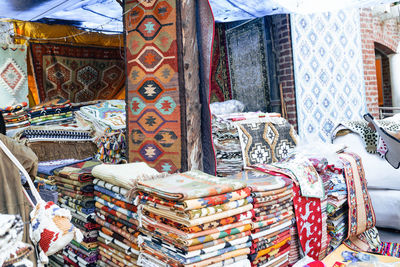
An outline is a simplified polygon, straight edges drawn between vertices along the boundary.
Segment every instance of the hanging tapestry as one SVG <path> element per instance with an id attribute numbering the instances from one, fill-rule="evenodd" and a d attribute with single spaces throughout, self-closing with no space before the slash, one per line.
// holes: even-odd
<path id="1" fill-rule="evenodd" d="M 266 111 L 270 103 L 270 99 L 267 62 L 265 39 L 265 26 L 264 19 L 260 18 L 251 21 L 239 26 L 226 30 L 226 36 L 229 65 L 229 69 L 233 99 L 242 101 L 246 107 L 246 111 Z"/>
<path id="2" fill-rule="evenodd" d="M 298 128 L 301 139 L 307 140 L 321 140 L 329 143 L 331 134 L 337 122 L 360 119 L 366 110 L 366 106 L 361 48 L 360 25 L 359 9 L 349 9 L 332 12 L 306 15 L 294 14 L 290 16 L 292 41 L 297 114 L 298 118 Z"/>
<path id="3" fill-rule="evenodd" d="M 61 97 L 76 103 L 100 99 L 111 99 L 115 98 L 125 85 L 125 71 L 123 50 L 119 48 L 114 48 L 94 47 L 46 43 L 31 43 L 32 64 L 36 83 L 38 89 L 40 101 L 47 101 L 57 97 Z"/>
<path id="4" fill-rule="evenodd" d="M 211 75 L 210 79 L 211 85 L 210 89 L 211 91 L 210 102 L 221 102 L 232 99 L 232 95 L 231 88 L 228 65 L 228 58 L 226 49 L 225 28 L 225 24 L 215 24 L 215 28 L 213 46 L 212 58 Z"/>
<path id="5" fill-rule="evenodd" d="M 173 172 L 186 169 L 184 125 L 185 97 L 181 85 L 181 76 L 178 72 L 178 64 L 179 60 L 178 45 L 180 41 L 180 34 L 177 30 L 177 19 L 180 15 L 176 7 L 176 0 L 165 0 L 145 1 L 127 0 L 125 6 L 125 10 L 129 10 L 125 17 L 125 25 L 127 33 L 126 42 L 128 86 L 127 92 L 129 145 L 129 162 L 142 161 L 162 172 Z"/>
<path id="6" fill-rule="evenodd" d="M 28 101 L 27 67 L 26 61 L 27 51 L 27 47 L 23 45 L 0 44 L 0 108 L 4 108 L 12 105 L 17 104 Z"/>
<path id="7" fill-rule="evenodd" d="M 289 124 L 286 120 L 279 118 L 271 120 L 271 118 L 261 118 L 253 120 L 241 122 L 237 124 L 240 142 L 242 151 L 244 166 L 250 166 L 259 163 L 269 163 L 276 162 L 288 156 L 289 153 L 293 150 L 297 143 L 296 136 L 293 126 Z"/>

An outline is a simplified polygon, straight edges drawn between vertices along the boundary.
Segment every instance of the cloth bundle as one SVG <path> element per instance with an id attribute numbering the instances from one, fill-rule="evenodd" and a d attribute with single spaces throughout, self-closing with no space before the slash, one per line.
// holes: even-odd
<path id="1" fill-rule="evenodd" d="M 96 159 L 100 160 L 105 163 L 112 163 L 117 164 L 122 163 L 126 163 L 126 157 L 127 147 L 125 134 L 125 130 L 107 130 L 102 136 L 95 138 L 95 142 L 97 146 L 97 153 L 95 156 Z"/>
<path id="2" fill-rule="evenodd" d="M 252 219 L 251 228 L 252 245 L 250 249 L 249 258 L 252 266 L 287 266 L 289 263 L 289 255 L 291 248 L 291 233 L 292 223 L 294 216 L 293 207 L 293 188 L 292 181 L 287 178 L 272 175 L 255 170 L 246 170 L 232 177 L 246 183 L 251 192 L 251 197 L 253 198 L 254 216 Z"/>
<path id="3" fill-rule="evenodd" d="M 24 103 L 16 104 L 18 105 L 9 106 L 3 109 L 0 109 L 4 118 L 6 128 L 7 132 L 7 135 L 12 137 L 14 136 L 16 132 L 29 126 L 30 124 L 28 114 L 26 110 L 27 108 L 27 102 L 22 102 Z"/>
<path id="4" fill-rule="evenodd" d="M 83 242 L 79 243 L 74 240 L 65 247 L 63 251 L 64 263 L 71 266 L 96 266 L 97 256 L 97 239 L 98 235 L 97 230 L 99 226 L 95 222 L 94 216 L 95 212 L 94 190 L 93 181 L 94 177 L 91 175 L 91 171 L 94 166 L 101 164 L 99 161 L 93 160 L 85 161 L 70 161 L 68 166 L 58 166 L 47 174 L 54 174 L 47 177 L 47 180 L 56 185 L 58 193 L 58 200 L 60 207 L 67 209 L 71 212 L 72 216 L 71 222 L 83 233 Z M 45 180 L 44 177 L 39 180 Z"/>
<path id="5" fill-rule="evenodd" d="M 97 178 L 94 181 L 94 195 L 96 210 L 96 221 L 100 226 L 98 241 L 99 255 L 98 266 L 137 266 L 137 262 L 139 254 L 138 239 L 140 232 L 138 231 L 139 223 L 139 218 L 137 212 L 137 207 L 128 200 L 127 196 L 135 181 L 139 176 L 148 175 L 156 175 L 160 173 L 149 167 L 144 163 L 132 163 L 119 165 L 103 164 L 95 167 L 92 171 L 92 175 Z"/>
<path id="6" fill-rule="evenodd" d="M 141 227 L 139 228 L 143 235 L 139 237 L 140 253 L 138 263 L 142 265 L 163 266 L 223 266 L 240 262 L 241 266 L 248 266 L 249 262 L 246 258 L 251 249 L 251 232 L 253 212 L 252 198 L 250 192 L 245 183 L 231 179 L 220 178 L 197 171 L 192 171 L 160 178 L 138 180 L 137 184 L 138 196 L 135 203 L 139 203 L 139 220 Z"/>
<path id="7" fill-rule="evenodd" d="M 94 141 L 97 146 L 97 151 L 96 158 L 106 163 L 126 163 L 126 151 L 127 147 L 125 137 L 125 130 L 126 126 L 125 122 L 126 118 L 125 101 L 121 100 L 108 100 L 97 104 L 81 107 L 79 111 L 75 112 L 76 117 L 79 122 L 90 126 L 94 131 L 95 136 Z"/>
<path id="8" fill-rule="evenodd" d="M 24 227 L 24 223 L 19 215 L 8 215 L 0 214 L 0 266 L 10 266 L 17 265 L 22 262 L 25 263 L 25 266 L 33 266 L 33 263 L 26 258 L 33 252 L 33 248 L 30 244 L 26 244 L 22 242 Z"/>
<path id="9" fill-rule="evenodd" d="M 73 122 L 74 120 L 73 114 L 70 101 L 65 99 L 57 98 L 58 99 L 51 100 L 31 108 L 28 110 L 29 120 L 32 125 L 50 125 L 68 123 Z"/>

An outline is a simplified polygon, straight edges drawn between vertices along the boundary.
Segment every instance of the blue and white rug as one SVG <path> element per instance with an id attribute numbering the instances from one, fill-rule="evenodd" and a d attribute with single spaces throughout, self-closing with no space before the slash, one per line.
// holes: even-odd
<path id="1" fill-rule="evenodd" d="M 366 110 L 365 89 L 364 85 L 359 10 L 355 9 L 333 12 L 305 15 L 291 15 L 292 42 L 294 59 L 294 69 L 299 136 L 301 140 L 321 140 L 329 143 L 331 133 L 337 123 L 343 121 L 361 119 Z"/>

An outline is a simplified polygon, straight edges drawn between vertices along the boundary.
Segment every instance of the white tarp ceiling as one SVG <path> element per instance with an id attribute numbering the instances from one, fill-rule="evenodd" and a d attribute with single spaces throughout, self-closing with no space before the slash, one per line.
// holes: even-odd
<path id="1" fill-rule="evenodd" d="M 394 0 L 210 0 L 210 3 L 216 22 L 226 22 L 251 19 L 268 15 L 290 13 L 298 13 L 303 14 L 324 12 L 350 8 L 370 7 L 395 2 Z"/>
<path id="2" fill-rule="evenodd" d="M 0 0 L 0 17 L 17 19 L 21 20 L 34 21 L 45 18 L 72 21 L 80 26 L 99 30 L 122 31 L 122 8 L 117 0 Z M 251 19 L 267 15 L 287 13 L 313 13 L 341 9 L 359 7 L 368 7 L 375 6 L 380 4 L 394 2 L 393 0 L 210 0 L 210 4 L 217 22 L 225 22 Z"/>

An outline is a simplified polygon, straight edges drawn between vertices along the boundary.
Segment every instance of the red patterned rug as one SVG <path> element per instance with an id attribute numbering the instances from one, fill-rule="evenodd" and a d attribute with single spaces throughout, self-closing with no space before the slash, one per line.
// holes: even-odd
<path id="1" fill-rule="evenodd" d="M 215 30 L 213 46 L 212 59 L 211 78 L 210 76 L 211 84 L 211 93 L 210 102 L 220 102 L 232 99 L 232 94 L 229 74 L 227 48 L 226 44 L 225 29 L 225 25 L 221 23 L 222 24 L 215 24 Z"/>
<path id="2" fill-rule="evenodd" d="M 167 172 L 174 172 L 185 168 L 184 141 L 181 124 L 184 120 L 181 113 L 185 109 L 183 92 L 180 88 L 180 76 L 178 72 L 178 45 L 180 36 L 177 32 L 177 26 L 176 22 L 178 15 L 176 0 L 150 0 L 146 1 L 129 0 L 125 2 L 125 10 L 130 10 L 125 17 L 125 26 L 127 33 L 126 39 L 128 86 L 127 102 L 128 106 L 129 162 L 143 161 L 160 171 Z"/>
<path id="3" fill-rule="evenodd" d="M 62 44 L 42 43 L 31 43 L 32 62 L 35 79 L 39 93 L 39 97 L 41 102 L 60 97 L 76 103 L 100 99 L 112 99 L 122 90 L 125 84 L 125 71 L 123 50 L 119 48 L 89 47 Z"/>

